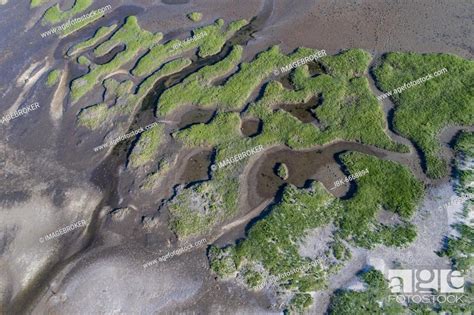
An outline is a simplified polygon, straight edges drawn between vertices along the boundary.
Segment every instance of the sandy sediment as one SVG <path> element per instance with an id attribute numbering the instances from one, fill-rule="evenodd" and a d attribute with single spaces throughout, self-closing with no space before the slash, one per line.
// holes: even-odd
<path id="1" fill-rule="evenodd" d="M 0 143 L 0 147 L 5 157 L 2 177 L 2 181 L 8 181 L 10 185 L 1 187 L 0 192 L 1 200 L 0 207 L 1 245 L 0 250 L 2 254 L 0 260 L 2 279 L 0 286 L 2 309 L 9 309 L 13 312 L 36 292 L 41 291 L 37 286 L 54 266 L 82 248 L 86 227 L 82 226 L 64 232 L 60 230 L 82 220 L 89 224 L 92 211 L 99 201 L 99 194 L 93 189 L 81 182 L 81 176 L 75 176 L 71 172 L 46 157 L 30 157 L 21 152 Z M 46 236 L 57 231 L 61 234 L 50 239 Z"/>
<path id="2" fill-rule="evenodd" d="M 63 111 L 63 104 L 68 91 L 68 83 L 67 79 L 69 75 L 68 65 L 67 63 L 62 72 L 61 77 L 55 92 L 51 103 L 50 112 L 51 117 L 56 123 L 62 117 Z"/>
<path id="3" fill-rule="evenodd" d="M 19 107 L 25 100 L 25 95 L 30 92 L 32 88 L 43 74 L 47 72 L 50 67 L 50 63 L 48 60 L 48 56 L 40 62 L 36 62 L 32 64 L 17 78 L 16 83 L 17 87 L 22 89 L 13 105 L 7 110 L 7 114 L 11 114 L 16 111 Z M 33 101 L 30 103 L 34 103 Z"/>

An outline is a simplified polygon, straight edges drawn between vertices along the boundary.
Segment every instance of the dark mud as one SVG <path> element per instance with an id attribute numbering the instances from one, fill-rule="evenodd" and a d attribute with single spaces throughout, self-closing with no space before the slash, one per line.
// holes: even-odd
<path id="1" fill-rule="evenodd" d="M 179 183 L 188 184 L 193 184 L 197 182 L 204 181 L 209 179 L 209 175 L 208 173 L 210 165 L 210 160 L 213 150 L 202 150 L 190 156 L 187 160 L 187 162 L 180 175 L 178 179 Z"/>
<path id="2" fill-rule="evenodd" d="M 186 4 L 190 2 L 190 0 L 162 0 L 161 2 L 164 4 L 171 5 L 175 5 Z"/>
<path id="3" fill-rule="evenodd" d="M 314 122 L 320 126 L 319 120 L 318 120 L 314 111 L 322 102 L 321 96 L 313 96 L 308 102 L 299 104 L 281 104 L 275 107 L 284 110 L 299 120 L 303 123 L 310 123 Z"/>
<path id="4" fill-rule="evenodd" d="M 195 124 L 206 123 L 207 123 L 214 117 L 215 111 L 211 109 L 192 108 L 181 115 L 177 118 L 179 122 L 177 124 L 177 128 L 180 129 L 184 129 L 189 127 Z"/>
<path id="5" fill-rule="evenodd" d="M 240 128 L 242 134 L 247 137 L 253 137 L 261 133 L 263 125 L 262 121 L 260 119 L 252 118 L 247 118 L 242 120 Z"/>
<path id="6" fill-rule="evenodd" d="M 288 75 L 283 76 L 278 80 L 282 85 L 285 88 L 290 90 L 294 89 L 293 85 L 290 78 L 290 74 L 286 74 Z"/>

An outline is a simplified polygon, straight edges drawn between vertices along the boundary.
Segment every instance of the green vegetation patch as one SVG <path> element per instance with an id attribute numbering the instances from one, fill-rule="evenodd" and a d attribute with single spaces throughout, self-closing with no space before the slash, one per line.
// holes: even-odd
<path id="1" fill-rule="evenodd" d="M 259 54 L 252 62 L 240 64 L 238 71 L 228 79 L 225 85 L 221 86 L 213 86 L 208 78 L 200 75 L 191 76 L 184 82 L 168 90 L 160 97 L 159 106 L 157 110 L 160 115 L 166 115 L 177 107 L 191 103 L 203 107 L 210 107 L 219 105 L 220 109 L 229 109 L 227 110 L 239 109 L 243 106 L 252 93 L 273 71 L 276 67 L 285 65 L 302 58 L 311 55 L 314 51 L 307 49 L 300 49 L 289 57 L 280 53 L 278 47 L 276 45 L 270 49 Z M 237 51 L 239 60 L 241 56 L 241 47 L 237 46 L 233 50 L 225 59 L 208 69 L 203 68 L 201 72 L 208 72 L 212 71 L 221 72 L 220 70 L 236 63 Z"/>
<path id="2" fill-rule="evenodd" d="M 455 237 L 453 236 L 448 238 L 447 248 L 441 253 L 450 258 L 453 263 L 454 268 L 467 273 L 472 272 L 474 265 L 474 229 L 472 225 L 464 224 L 458 224 L 456 228 L 459 234 L 459 235 Z M 474 205 L 471 198 L 470 207 L 472 208 Z"/>
<path id="3" fill-rule="evenodd" d="M 31 0 L 30 5 L 31 8 L 37 7 L 42 5 L 43 4 L 49 1 L 50 0 Z"/>
<path id="4" fill-rule="evenodd" d="M 380 314 L 393 315 L 403 314 L 404 310 L 401 304 L 397 303 L 395 299 L 387 299 L 390 294 L 388 283 L 381 272 L 371 269 L 360 276 L 364 282 L 367 288 L 363 291 L 339 290 L 331 298 L 329 309 L 329 314 L 340 315 Z"/>
<path id="5" fill-rule="evenodd" d="M 283 163 L 278 163 L 278 165 L 276 167 L 276 173 L 281 179 L 286 180 L 288 177 L 288 167 Z"/>
<path id="6" fill-rule="evenodd" d="M 198 28 L 192 31 L 193 36 L 184 40 L 172 40 L 162 45 L 155 45 L 146 55 L 141 58 L 132 72 L 135 76 L 146 76 L 168 59 L 172 57 L 194 49 L 199 47 L 198 55 L 201 57 L 211 56 L 220 52 L 226 41 L 241 28 L 248 23 L 246 20 L 240 20 L 229 23 L 227 29 L 222 29 L 224 21 L 219 18 L 214 24 Z"/>
<path id="7" fill-rule="evenodd" d="M 171 226 L 174 232 L 182 239 L 202 233 L 203 227 L 208 228 L 213 226 L 218 218 L 216 214 L 223 203 L 223 196 L 218 194 L 213 183 L 205 182 L 198 185 L 195 185 L 181 193 L 170 203 L 168 208 L 172 217 L 171 222 Z"/>
<path id="8" fill-rule="evenodd" d="M 423 195 L 424 185 L 414 177 L 409 169 L 395 162 L 380 160 L 371 156 L 355 152 L 343 154 L 342 159 L 351 174 L 367 169 L 369 173 L 356 179 L 357 192 L 352 198 L 344 202 L 346 210 L 342 214 L 338 223 L 342 237 L 353 241 L 358 245 L 370 248 L 376 244 L 380 243 L 390 246 L 402 246 L 412 241 L 416 236 L 415 227 L 406 221 L 414 212 Z M 386 226 L 376 222 L 375 215 L 381 208 L 396 213 L 405 223 L 394 226 Z"/>
<path id="9" fill-rule="evenodd" d="M 427 315 L 436 314 L 471 314 L 474 310 L 474 288 L 472 284 L 466 283 L 464 294 L 453 294 L 462 297 L 455 303 L 428 303 L 424 302 L 418 303 L 410 303 L 406 305 L 397 302 L 397 297 L 402 301 L 406 300 L 401 296 L 394 296 L 390 291 L 388 282 L 380 271 L 372 270 L 365 271 L 359 276 L 363 281 L 366 287 L 364 291 L 340 290 L 336 291 L 331 298 L 328 314 L 333 315 L 347 315 L 384 314 L 388 315 L 411 314 Z"/>
<path id="10" fill-rule="evenodd" d="M 102 81 L 104 77 L 116 71 L 129 62 L 132 61 L 139 52 L 150 48 L 162 39 L 162 33 L 154 34 L 143 30 L 139 27 L 136 16 L 131 16 L 126 19 L 125 24 L 117 31 L 114 34 L 111 38 L 100 45 L 94 51 L 96 56 L 101 56 L 106 54 L 116 46 L 123 43 L 126 47 L 125 50 L 119 53 L 109 62 L 105 64 L 99 65 L 94 68 L 88 73 L 74 80 L 71 85 L 71 95 L 73 102 L 77 101 L 88 92 L 92 90 L 95 84 Z"/>
<path id="11" fill-rule="evenodd" d="M 204 146 L 215 146 L 222 143 L 227 143 L 235 139 L 240 136 L 238 127 L 240 122 L 240 118 L 238 113 L 228 112 L 230 113 L 224 113 L 217 115 L 211 124 L 199 124 L 175 133 L 175 137 L 183 142 L 187 147 Z"/>
<path id="12" fill-rule="evenodd" d="M 141 189 L 148 190 L 152 190 L 159 185 L 160 181 L 164 178 L 169 171 L 170 169 L 170 164 L 169 162 L 165 160 L 161 160 L 159 163 L 157 171 L 151 174 L 147 175 L 143 183 L 140 187 Z"/>
<path id="13" fill-rule="evenodd" d="M 138 167 L 152 161 L 157 152 L 158 148 L 163 141 L 163 137 L 164 125 L 157 125 L 152 128 L 141 133 L 138 141 L 134 147 L 130 155 L 129 160 L 132 167 Z"/>
<path id="14" fill-rule="evenodd" d="M 56 24 L 67 20 L 72 18 L 77 14 L 85 10 L 90 7 L 94 0 L 76 0 L 73 6 L 70 10 L 66 11 L 62 11 L 59 6 L 59 3 L 49 8 L 45 13 L 43 17 L 43 24 Z"/>
<path id="15" fill-rule="evenodd" d="M 46 84 L 48 87 L 52 87 L 58 83 L 61 75 L 61 71 L 57 69 L 53 69 L 55 70 L 50 71 L 47 77 L 47 81 Z"/>
<path id="16" fill-rule="evenodd" d="M 78 125 L 86 127 L 90 129 L 95 129 L 99 127 L 107 118 L 108 114 L 108 106 L 104 102 L 99 104 L 93 105 L 85 108 L 80 111 L 78 115 Z"/>
<path id="17" fill-rule="evenodd" d="M 72 56 L 83 51 L 95 46 L 96 45 L 102 40 L 104 39 L 110 34 L 117 28 L 117 24 L 113 24 L 113 25 L 106 27 L 105 26 L 101 27 L 95 32 L 94 36 L 89 39 L 79 43 L 75 45 L 68 50 L 68 56 Z"/>
<path id="18" fill-rule="evenodd" d="M 397 132 L 415 142 L 421 149 L 426 159 L 427 167 L 427 175 L 433 178 L 439 178 L 447 174 L 447 163 L 440 158 L 440 145 L 437 138 L 441 129 L 450 125 L 474 125 L 474 61 L 466 60 L 456 56 L 445 54 L 390 53 L 385 55 L 382 64 L 375 71 L 377 83 L 384 92 L 392 91 L 410 82 L 434 73 L 441 69 L 446 68 L 447 72 L 418 85 L 412 87 L 392 97 L 396 107 L 394 118 L 394 125 Z"/>
<path id="19" fill-rule="evenodd" d="M 448 237 L 446 248 L 440 253 L 450 258 L 455 269 L 460 270 L 468 274 L 472 274 L 474 266 L 474 228 L 472 216 L 474 209 L 474 133 L 470 132 L 462 132 L 456 142 L 455 147 L 457 159 L 456 167 L 458 182 L 456 189 L 457 193 L 468 197 L 464 204 L 462 216 L 462 221 L 457 223 L 454 227 L 459 235 Z"/>
<path id="20" fill-rule="evenodd" d="M 199 22 L 202 18 L 202 13 L 198 12 L 192 12 L 188 14 L 187 15 L 187 16 L 191 21 L 195 22 Z"/>
<path id="21" fill-rule="evenodd" d="M 77 60 L 78 64 L 87 66 L 91 65 L 91 62 L 86 56 L 82 55 L 77 58 Z"/>
<path id="22" fill-rule="evenodd" d="M 456 168 L 458 173 L 459 184 L 457 189 L 459 193 L 463 193 L 474 194 L 474 164 L 474 133 L 470 132 L 463 132 L 458 139 L 456 143 L 455 148 L 459 160 L 458 164 Z"/>

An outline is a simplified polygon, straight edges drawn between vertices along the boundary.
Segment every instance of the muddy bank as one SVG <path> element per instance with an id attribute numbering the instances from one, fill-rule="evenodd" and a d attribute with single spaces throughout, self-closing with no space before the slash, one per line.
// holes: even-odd
<path id="1" fill-rule="evenodd" d="M 176 122 L 176 129 L 184 129 L 189 127 L 195 124 L 207 123 L 213 118 L 215 114 L 215 110 L 211 109 L 203 109 L 195 107 L 191 107 L 193 108 L 188 109 L 182 113 L 175 115 Z"/>

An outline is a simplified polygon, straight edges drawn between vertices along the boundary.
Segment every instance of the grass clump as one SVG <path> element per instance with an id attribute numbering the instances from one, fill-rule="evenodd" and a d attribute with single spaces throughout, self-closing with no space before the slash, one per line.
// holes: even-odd
<path id="1" fill-rule="evenodd" d="M 474 154 L 474 133 L 470 132 L 463 132 L 458 139 L 455 146 L 455 150 L 458 157 L 459 161 L 456 168 L 459 182 L 457 189 L 459 193 L 463 193 L 474 194 L 474 172 L 473 168 Z"/>
<path id="2" fill-rule="evenodd" d="M 472 272 L 474 265 L 474 229 L 472 225 L 464 224 L 459 224 L 455 226 L 457 231 L 458 231 L 459 235 L 455 237 L 449 237 L 446 249 L 441 253 L 450 258 L 456 270 L 459 270 L 467 273 Z M 471 200 L 470 205 L 473 208 L 473 204 Z"/>
<path id="3" fill-rule="evenodd" d="M 90 106 L 83 109 L 79 112 L 78 117 L 78 125 L 86 127 L 90 129 L 96 129 L 107 119 L 108 115 L 108 106 L 104 102 L 99 104 Z"/>
<path id="4" fill-rule="evenodd" d="M 77 58 L 77 60 L 78 64 L 82 65 L 87 66 L 91 65 L 91 62 L 86 56 L 82 55 Z"/>
<path id="5" fill-rule="evenodd" d="M 231 37 L 234 33 L 249 22 L 243 20 L 235 21 L 229 24 L 227 29 L 223 30 L 223 20 L 218 20 L 213 24 L 195 29 L 192 33 L 193 40 L 188 39 L 184 40 L 173 40 L 161 45 L 156 45 L 144 56 L 139 60 L 132 73 L 137 76 L 146 76 L 168 59 L 172 57 L 194 49 L 199 47 L 198 55 L 201 57 L 205 57 L 216 54 L 222 49 L 227 39 Z"/>
<path id="6" fill-rule="evenodd" d="M 105 26 L 101 27 L 95 32 L 94 36 L 89 39 L 79 43 L 75 45 L 68 50 L 68 56 L 72 56 L 96 45 L 102 40 L 110 34 L 117 28 L 117 24 L 113 24 L 113 25 L 106 27 Z"/>
<path id="7" fill-rule="evenodd" d="M 139 27 L 136 16 L 131 16 L 126 19 L 125 24 L 117 31 L 114 34 L 111 38 L 100 45 L 94 51 L 96 56 L 103 56 L 117 45 L 122 44 L 126 46 L 125 50 L 119 53 L 108 63 L 97 66 L 88 73 L 72 81 L 71 88 L 71 95 L 73 102 L 77 102 L 80 98 L 93 89 L 94 85 L 102 80 L 107 75 L 114 72 L 124 65 L 129 62 L 137 55 L 139 51 L 145 50 L 153 46 L 163 37 L 162 33 L 154 34 L 143 30 Z"/>
<path id="8" fill-rule="evenodd" d="M 252 269 L 247 269 L 244 273 L 243 275 L 246 283 L 248 287 L 253 288 L 257 288 L 260 286 L 264 284 L 264 279 L 262 275 L 258 272 Z"/>
<path id="9" fill-rule="evenodd" d="M 147 176 L 144 181 L 144 182 L 140 187 L 141 189 L 148 190 L 152 190 L 156 187 L 157 187 L 160 182 L 166 175 L 170 169 L 170 164 L 167 160 L 163 160 L 159 162 L 158 169 L 157 171 L 151 174 L 147 175 Z"/>
<path id="10" fill-rule="evenodd" d="M 151 161 L 157 152 L 158 148 L 163 141 L 163 132 L 164 128 L 163 125 L 157 125 L 148 130 L 141 133 L 138 141 L 134 147 L 130 155 L 129 160 L 132 167 L 138 167 L 143 165 Z"/>
<path id="11" fill-rule="evenodd" d="M 192 186 L 181 193 L 170 203 L 168 208 L 172 217 L 171 220 L 171 229 L 177 234 L 179 238 L 184 239 L 192 236 L 201 234 L 204 229 L 212 227 L 216 222 L 218 218 L 216 214 L 223 203 L 223 197 L 216 192 L 215 187 L 212 183 L 206 182 L 201 184 Z"/>
<path id="12" fill-rule="evenodd" d="M 390 53 L 385 55 L 382 64 L 375 71 L 376 80 L 381 89 L 385 92 L 401 87 L 405 84 L 434 73 L 442 68 L 446 68 L 447 72 L 392 96 L 394 102 L 396 106 L 394 116 L 394 127 L 399 133 L 415 142 L 421 149 L 426 160 L 426 174 L 432 178 L 439 178 L 447 175 L 447 163 L 439 157 L 440 146 L 437 136 L 444 127 L 451 125 L 474 125 L 474 61 L 466 60 L 459 57 L 447 54 Z"/>
<path id="13" fill-rule="evenodd" d="M 287 164 L 282 163 L 278 163 L 278 165 L 276 167 L 276 173 L 281 179 L 286 180 L 288 177 L 288 169 L 286 165 Z"/>
<path id="14" fill-rule="evenodd" d="M 188 14 L 187 15 L 187 16 L 191 21 L 195 22 L 199 22 L 202 18 L 202 13 L 198 12 L 192 12 Z"/>
<path id="15" fill-rule="evenodd" d="M 289 314 L 300 314 L 313 303 L 313 299 L 311 295 L 307 293 L 296 293 L 290 301 L 288 310 L 284 313 Z"/>
<path id="16" fill-rule="evenodd" d="M 43 17 L 43 24 L 56 24 L 67 20 L 71 18 L 77 14 L 87 9 L 93 2 L 93 0 L 76 0 L 73 6 L 70 10 L 66 11 L 62 11 L 59 6 L 59 3 L 49 8 L 45 13 Z"/>
<path id="17" fill-rule="evenodd" d="M 209 248 L 209 256 L 212 257 L 210 264 L 211 269 L 222 278 L 230 277 L 235 275 L 237 271 L 236 264 L 234 260 L 235 252 L 235 247 L 230 246 L 221 249 L 213 245 Z"/>
<path id="18" fill-rule="evenodd" d="M 341 261 L 345 261 L 350 259 L 352 255 L 351 254 L 350 250 L 346 247 L 344 245 L 341 240 L 336 240 L 332 246 L 331 247 L 333 256 L 337 259 Z"/>
<path id="19" fill-rule="evenodd" d="M 57 69 L 53 69 L 55 70 L 50 71 L 47 77 L 47 81 L 46 84 L 48 87 L 52 87 L 57 84 L 59 80 L 61 75 L 61 71 Z"/>

